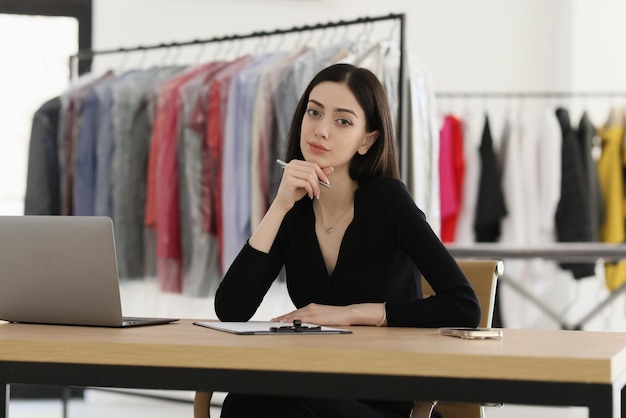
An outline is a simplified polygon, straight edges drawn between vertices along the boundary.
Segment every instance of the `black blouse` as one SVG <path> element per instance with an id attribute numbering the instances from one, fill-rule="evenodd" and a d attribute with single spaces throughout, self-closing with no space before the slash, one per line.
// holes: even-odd
<path id="1" fill-rule="evenodd" d="M 286 282 L 292 302 L 299 308 L 314 303 L 340 306 L 368 302 L 385 302 L 388 326 L 436 327 L 447 326 L 477 326 L 481 316 L 480 306 L 474 291 L 451 255 L 433 231 L 402 181 L 385 177 L 378 177 L 360 183 L 354 198 L 354 218 L 346 231 L 341 244 L 335 269 L 331 275 L 326 268 L 317 239 L 312 201 L 306 196 L 298 202 L 286 216 L 269 253 L 259 251 L 246 244 L 228 270 L 216 293 L 215 307 L 218 318 L 224 321 L 247 321 L 253 316 L 280 270 L 285 266 Z M 422 300 L 420 279 L 423 274 L 437 295 Z"/>

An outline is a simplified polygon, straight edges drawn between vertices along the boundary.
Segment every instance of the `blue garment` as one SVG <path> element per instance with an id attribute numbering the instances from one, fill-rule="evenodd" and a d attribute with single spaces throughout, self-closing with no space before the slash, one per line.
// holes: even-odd
<path id="1" fill-rule="evenodd" d="M 73 81 L 70 86 L 60 97 L 60 109 L 58 122 L 56 148 L 59 173 L 59 214 L 64 215 L 71 215 L 73 208 L 71 202 L 73 198 L 73 180 L 75 163 L 74 150 L 74 143 L 73 139 L 78 139 L 74 134 L 79 125 L 75 121 L 75 106 L 77 102 L 77 96 L 81 95 L 83 91 L 90 90 L 95 80 L 93 74 L 86 74 Z"/>
<path id="2" fill-rule="evenodd" d="M 78 116 L 80 120 L 80 126 L 76 156 L 76 173 L 74 187 L 73 211 L 74 215 L 83 216 L 90 216 L 94 214 L 95 181 L 96 159 L 96 139 L 97 123 L 96 116 L 98 112 L 99 102 L 96 91 L 92 91 L 84 100 L 81 107 L 78 112 Z"/>
<path id="3" fill-rule="evenodd" d="M 267 54 L 256 57 L 242 70 L 233 77 L 228 95 L 224 125 L 222 180 L 222 197 L 223 229 L 222 266 L 224 271 L 234 259 L 242 246 L 250 235 L 250 199 L 251 189 L 250 154 L 252 135 L 252 121 L 260 70 L 277 55 Z"/>
<path id="4" fill-rule="evenodd" d="M 94 190 L 94 194 L 93 215 L 113 217 L 112 210 L 111 192 L 112 188 L 111 179 L 111 163 L 114 146 L 111 109 L 113 100 L 112 95 L 112 89 L 113 83 L 103 83 L 96 87 L 95 91 L 98 101 L 98 105 L 96 114 L 95 151 Z"/>

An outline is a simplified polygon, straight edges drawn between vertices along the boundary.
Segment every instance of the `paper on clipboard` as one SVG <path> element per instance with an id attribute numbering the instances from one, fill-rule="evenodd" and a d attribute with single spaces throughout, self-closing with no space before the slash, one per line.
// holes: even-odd
<path id="1" fill-rule="evenodd" d="M 229 322 L 207 321 L 198 321 L 193 323 L 195 325 L 239 335 L 283 335 L 304 334 L 308 335 L 317 334 L 348 334 L 353 333 L 348 330 L 322 326 L 306 323 L 301 323 L 301 328 L 296 330 L 288 324 L 268 321 Z"/>

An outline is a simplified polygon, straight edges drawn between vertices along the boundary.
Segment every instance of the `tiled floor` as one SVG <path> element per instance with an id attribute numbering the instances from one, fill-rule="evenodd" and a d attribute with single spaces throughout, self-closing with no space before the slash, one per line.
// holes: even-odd
<path id="1" fill-rule="evenodd" d="M 185 402 L 173 402 L 108 392 L 87 390 L 84 399 L 72 399 L 67 406 L 67 413 L 65 417 L 62 402 L 58 400 L 15 400 L 10 402 L 9 409 L 9 418 L 129 418 L 133 417 L 168 418 L 193 418 L 193 410 L 191 402 L 193 394 L 186 392 L 179 393 L 169 392 Z M 515 405 L 506 405 L 502 407 L 488 407 L 486 411 L 486 418 L 583 418 L 588 416 L 585 408 L 561 408 L 527 407 Z M 214 407 L 211 411 L 211 418 L 219 417 L 219 407 Z M 223 394 L 215 394 L 214 399 L 219 403 L 223 398 Z M 168 393 L 159 392 L 162 396 Z"/>

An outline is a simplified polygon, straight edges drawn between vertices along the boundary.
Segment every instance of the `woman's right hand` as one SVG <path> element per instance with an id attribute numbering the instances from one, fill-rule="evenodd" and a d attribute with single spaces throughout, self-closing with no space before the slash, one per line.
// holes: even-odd
<path id="1" fill-rule="evenodd" d="M 317 195 L 319 198 L 320 188 L 318 180 L 328 181 L 327 175 L 334 171 L 334 167 L 321 168 L 315 163 L 298 160 L 293 160 L 284 166 L 284 172 L 275 198 L 268 210 L 250 238 L 248 242 L 254 248 L 265 253 L 269 252 L 284 218 L 286 213 L 290 211 L 298 200 L 300 200 L 304 195 L 308 195 L 311 199 Z"/>
<path id="2" fill-rule="evenodd" d="M 334 167 L 328 167 L 322 168 L 316 163 L 293 159 L 285 166 L 283 174 L 274 203 L 280 205 L 286 211 L 290 210 L 298 200 L 300 200 L 306 193 L 312 200 L 315 196 L 319 198 L 321 185 L 320 186 L 319 181 L 330 183 L 327 176 L 334 171 Z"/>

